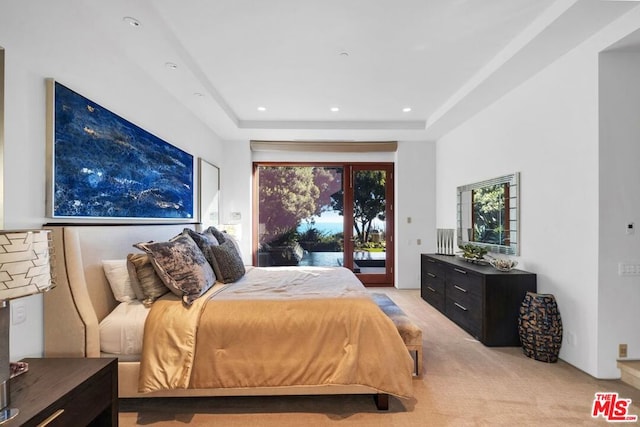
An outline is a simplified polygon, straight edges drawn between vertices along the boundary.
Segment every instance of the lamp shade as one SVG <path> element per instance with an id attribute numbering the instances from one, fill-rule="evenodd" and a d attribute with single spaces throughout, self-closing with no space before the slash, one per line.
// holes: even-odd
<path id="1" fill-rule="evenodd" d="M 25 230 L 17 231 L 1 230 L 0 235 L 0 301 L 9 300 L 47 291 L 55 285 L 51 260 L 52 260 L 51 230 Z"/>

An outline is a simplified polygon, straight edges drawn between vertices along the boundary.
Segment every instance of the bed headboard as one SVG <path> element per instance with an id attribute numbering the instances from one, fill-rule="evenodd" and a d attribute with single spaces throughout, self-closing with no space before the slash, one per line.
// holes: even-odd
<path id="1" fill-rule="evenodd" d="M 186 227 L 194 229 L 196 224 L 171 224 L 109 225 L 45 225 L 43 228 L 52 230 L 55 258 L 56 287 L 44 295 L 44 341 L 45 357 L 100 357 L 99 322 L 117 305 L 102 268 L 101 260 L 112 259 L 125 259 L 127 254 L 139 252 L 132 244 L 144 241 L 165 241 L 178 234 Z"/>

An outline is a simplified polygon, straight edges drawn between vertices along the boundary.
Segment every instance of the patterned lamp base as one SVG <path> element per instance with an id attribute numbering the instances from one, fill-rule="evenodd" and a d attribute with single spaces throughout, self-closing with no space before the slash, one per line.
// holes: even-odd
<path id="1" fill-rule="evenodd" d="M 536 360 L 552 363 L 557 362 L 562 342 L 562 337 L 563 331 L 561 318 L 555 298 L 552 294 L 539 294 L 528 291 L 521 305 L 518 321 L 519 336 L 523 347 L 523 351 L 525 355 Z"/>

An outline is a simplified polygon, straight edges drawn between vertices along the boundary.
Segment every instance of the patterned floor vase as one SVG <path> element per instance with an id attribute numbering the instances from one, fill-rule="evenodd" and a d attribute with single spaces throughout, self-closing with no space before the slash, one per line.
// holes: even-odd
<path id="1" fill-rule="evenodd" d="M 561 318 L 555 298 L 552 294 L 539 294 L 531 292 L 527 292 L 520 308 L 520 312 L 518 320 L 518 326 L 519 334 L 523 349 L 525 355 L 536 360 L 550 363 L 557 362 L 562 342 L 562 337 L 563 331 Z"/>

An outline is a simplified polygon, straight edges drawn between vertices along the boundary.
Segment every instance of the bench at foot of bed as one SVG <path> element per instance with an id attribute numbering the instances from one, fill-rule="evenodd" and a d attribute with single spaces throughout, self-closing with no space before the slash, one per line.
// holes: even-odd
<path id="1" fill-rule="evenodd" d="M 422 332 L 420 328 L 412 322 L 410 318 L 385 294 L 381 293 L 373 293 L 372 296 L 376 303 L 387 316 L 391 319 L 398 330 L 409 352 L 414 360 L 414 376 L 420 376 L 422 372 Z"/>

